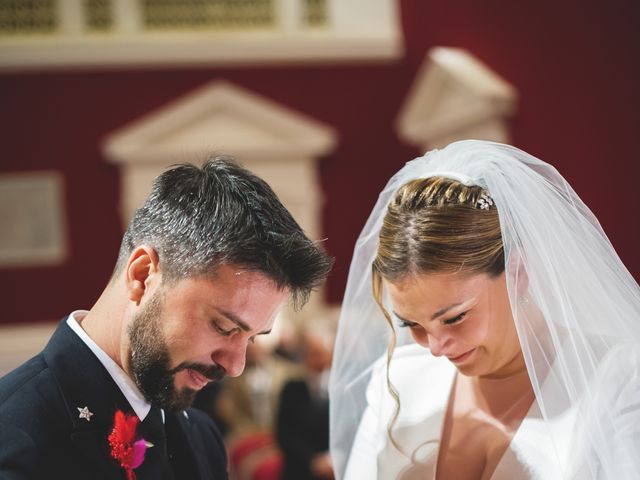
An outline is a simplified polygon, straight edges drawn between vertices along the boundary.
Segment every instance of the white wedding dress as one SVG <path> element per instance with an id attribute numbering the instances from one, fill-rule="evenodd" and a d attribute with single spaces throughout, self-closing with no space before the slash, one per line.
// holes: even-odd
<path id="1" fill-rule="evenodd" d="M 380 360 L 373 368 L 372 378 L 367 393 L 368 406 L 362 419 L 346 470 L 345 480 L 382 479 L 414 480 L 419 479 L 431 480 L 435 478 L 438 451 L 444 418 L 456 369 L 446 358 L 432 356 L 429 351 L 417 345 L 406 345 L 395 350 L 390 373 L 391 382 L 398 391 L 401 404 L 400 413 L 394 428 L 395 438 L 409 456 L 405 456 L 392 445 L 388 438 L 386 427 L 393 413 L 395 404 L 386 386 L 386 358 Z M 492 475 L 490 480 L 512 480 L 516 479 L 547 480 L 566 478 L 568 464 L 576 447 L 571 441 L 576 419 L 576 410 L 572 409 L 554 415 L 554 421 L 547 424 L 542 418 L 535 400 Z M 551 438 L 564 439 L 561 445 L 552 443 Z M 543 388 L 552 388 L 549 381 Z M 555 430 L 550 437 L 549 429 Z"/>

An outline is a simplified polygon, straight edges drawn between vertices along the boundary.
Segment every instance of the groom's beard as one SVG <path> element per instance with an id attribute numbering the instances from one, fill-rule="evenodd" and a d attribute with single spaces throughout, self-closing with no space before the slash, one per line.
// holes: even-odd
<path id="1" fill-rule="evenodd" d="M 224 377 L 225 372 L 222 367 L 215 365 L 211 366 L 197 363 L 183 363 L 172 369 L 169 347 L 166 342 L 161 329 L 162 317 L 164 306 L 159 289 L 149 301 L 134 317 L 128 329 L 128 333 L 131 347 L 130 363 L 135 383 L 146 399 L 152 404 L 173 412 L 181 411 L 191 406 L 195 398 L 197 391 L 187 387 L 177 390 L 174 381 L 175 374 L 182 370 L 191 369 L 203 375 L 211 380 L 218 380 Z"/>

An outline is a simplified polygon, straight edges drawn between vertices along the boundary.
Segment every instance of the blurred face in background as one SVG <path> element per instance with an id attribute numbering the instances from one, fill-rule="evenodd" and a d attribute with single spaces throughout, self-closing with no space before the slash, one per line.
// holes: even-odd
<path id="1" fill-rule="evenodd" d="M 321 373 L 330 367 L 332 359 L 332 348 L 331 341 L 318 335 L 308 334 L 303 338 L 304 364 L 311 373 Z"/>

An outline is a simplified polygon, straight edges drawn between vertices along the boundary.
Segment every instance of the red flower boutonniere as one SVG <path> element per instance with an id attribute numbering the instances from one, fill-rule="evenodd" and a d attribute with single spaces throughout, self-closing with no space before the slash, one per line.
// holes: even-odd
<path id="1" fill-rule="evenodd" d="M 136 440 L 136 430 L 139 423 L 139 418 L 135 415 L 125 415 L 123 411 L 117 410 L 114 417 L 114 427 L 108 437 L 109 444 L 111 448 L 111 456 L 119 462 L 126 472 L 128 480 L 135 480 L 136 476 L 133 470 L 142 464 L 145 454 L 146 449 L 154 445 L 141 438 Z"/>

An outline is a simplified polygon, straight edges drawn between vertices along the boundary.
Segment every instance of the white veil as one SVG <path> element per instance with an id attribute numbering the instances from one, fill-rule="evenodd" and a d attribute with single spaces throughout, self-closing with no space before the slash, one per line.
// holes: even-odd
<path id="1" fill-rule="evenodd" d="M 575 452 L 568 461 L 560 460 L 566 478 L 595 479 L 627 479 L 640 477 L 640 289 L 619 258 L 595 217 L 555 168 L 516 148 L 491 142 L 469 140 L 454 143 L 441 150 L 435 150 L 406 164 L 385 186 L 355 246 L 339 324 L 330 385 L 331 411 L 331 449 L 337 478 L 341 480 L 366 403 L 365 394 L 374 363 L 385 354 L 390 335 L 390 330 L 372 296 L 371 264 L 376 254 L 379 233 L 387 206 L 398 188 L 410 180 L 440 175 L 484 187 L 497 205 L 505 251 L 506 277 L 512 311 L 528 371 L 542 416 L 546 422 L 570 408 L 577 408 L 579 421 L 572 432 L 549 431 L 553 445 L 560 441 L 558 435 L 573 435 Z M 397 346 L 413 342 L 407 329 L 397 329 Z M 525 296 L 515 294 L 523 290 L 518 272 L 526 271 L 528 283 Z"/>

